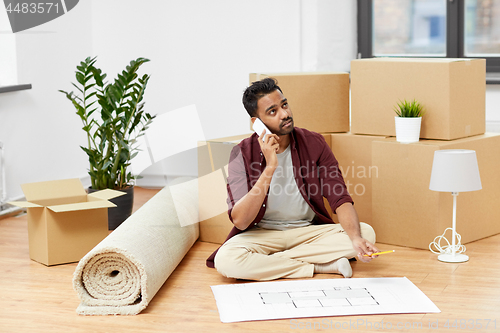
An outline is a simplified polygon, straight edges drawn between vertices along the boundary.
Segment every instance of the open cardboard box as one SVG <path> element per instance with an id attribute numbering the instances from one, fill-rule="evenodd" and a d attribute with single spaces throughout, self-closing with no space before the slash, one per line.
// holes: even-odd
<path id="1" fill-rule="evenodd" d="M 79 179 L 61 180 L 24 184 L 22 188 L 27 200 L 23 202 L 19 201 L 8 203 L 20 207 L 27 208 L 28 218 L 29 251 L 31 259 L 48 266 L 79 261 L 83 256 L 108 235 L 108 208 L 117 206 L 108 200 L 126 193 L 109 189 L 87 194 Z"/>

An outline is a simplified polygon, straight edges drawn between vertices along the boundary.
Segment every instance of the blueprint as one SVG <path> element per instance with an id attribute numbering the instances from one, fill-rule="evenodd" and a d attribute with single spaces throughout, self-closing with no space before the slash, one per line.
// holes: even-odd
<path id="1" fill-rule="evenodd" d="M 246 283 L 212 286 L 212 288 L 222 322 L 231 322 L 293 318 L 332 316 L 381 314 L 414 313 L 435 313 L 440 311 L 428 297 L 409 280 L 404 277 L 391 278 L 317 279 Z"/>

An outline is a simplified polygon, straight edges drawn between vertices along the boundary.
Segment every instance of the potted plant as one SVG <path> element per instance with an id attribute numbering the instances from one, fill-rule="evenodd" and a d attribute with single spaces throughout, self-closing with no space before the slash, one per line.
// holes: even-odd
<path id="1" fill-rule="evenodd" d="M 406 100 L 400 101 L 395 107 L 395 111 L 397 115 L 395 118 L 396 134 L 396 141 L 403 143 L 407 143 L 418 142 L 420 137 L 421 122 L 424 111 L 422 105 L 414 99 L 411 103 Z"/>
<path id="2" fill-rule="evenodd" d="M 105 82 L 106 75 L 95 65 L 96 57 L 92 58 L 88 57 L 77 66 L 76 77 L 77 84 L 71 83 L 78 90 L 77 94 L 60 90 L 72 103 L 83 124 L 83 129 L 87 136 L 87 146 L 82 148 L 88 156 L 90 165 L 89 170 L 91 181 L 91 190 L 95 191 L 107 188 L 124 191 L 128 194 L 111 200 L 119 207 L 110 210 L 108 219 L 109 229 L 113 230 L 131 214 L 133 202 L 133 188 L 135 177 L 128 169 L 130 162 L 138 153 L 137 138 L 143 135 L 145 131 L 155 117 L 144 111 L 143 97 L 150 75 L 144 74 L 141 78 L 137 73 L 141 65 L 150 60 L 143 58 L 133 59 L 112 83 Z"/>

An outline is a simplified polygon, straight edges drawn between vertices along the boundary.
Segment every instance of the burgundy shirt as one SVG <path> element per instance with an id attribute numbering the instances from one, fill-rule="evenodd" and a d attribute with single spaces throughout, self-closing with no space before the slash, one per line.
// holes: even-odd
<path id="1" fill-rule="evenodd" d="M 343 204 L 348 202 L 353 203 L 352 199 L 348 192 L 337 161 L 322 135 L 308 130 L 296 127 L 291 134 L 290 144 L 294 176 L 300 192 L 303 197 L 312 209 L 316 215 L 312 223 L 317 224 L 334 223 L 324 205 L 323 197 L 326 197 L 333 211 Z M 266 166 L 266 162 L 257 140 L 258 136 L 254 133 L 251 137 L 245 139 L 232 149 L 229 162 L 227 183 L 228 199 L 227 198 L 229 219 L 232 221 L 231 213 L 234 206 L 255 184 Z M 254 221 L 244 231 L 234 227 L 229 234 L 226 241 L 235 235 L 250 229 L 257 225 L 266 213 L 267 194 L 263 203 Z M 214 259 L 218 249 L 205 261 L 208 267 L 214 268 Z"/>

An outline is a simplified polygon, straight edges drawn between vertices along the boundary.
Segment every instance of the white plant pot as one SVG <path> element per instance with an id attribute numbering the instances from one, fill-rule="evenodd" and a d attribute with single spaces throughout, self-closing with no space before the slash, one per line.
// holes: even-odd
<path id="1" fill-rule="evenodd" d="M 396 140 L 401 143 L 409 143 L 418 142 L 420 137 L 420 133 L 421 123 L 422 117 L 401 117 L 395 116 L 396 136 Z"/>

